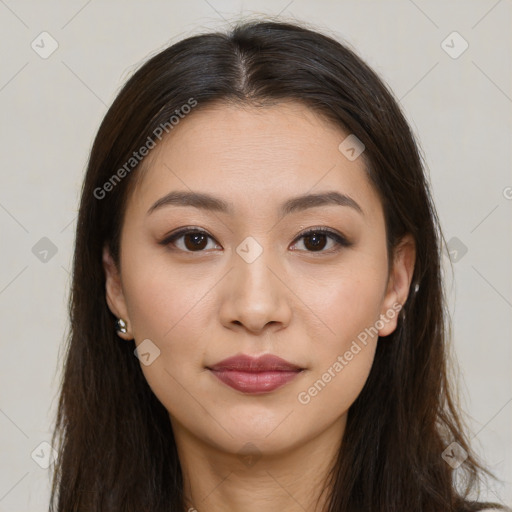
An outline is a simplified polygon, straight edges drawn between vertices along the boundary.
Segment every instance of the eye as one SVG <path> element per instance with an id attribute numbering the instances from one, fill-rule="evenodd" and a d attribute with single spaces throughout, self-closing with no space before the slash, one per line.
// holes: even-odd
<path id="1" fill-rule="evenodd" d="M 306 252 L 315 252 L 332 253 L 337 251 L 341 247 L 349 247 L 353 244 L 347 240 L 344 236 L 337 232 L 326 228 L 312 228 L 297 237 L 294 244 L 299 240 L 304 240 L 302 243 L 305 248 Z M 208 247 L 208 239 L 217 242 L 206 231 L 195 228 L 182 228 L 158 243 L 165 246 L 171 245 L 184 252 L 204 252 Z M 217 248 L 220 247 L 217 243 Z M 324 249 L 328 246 L 327 250 Z"/>
<path id="2" fill-rule="evenodd" d="M 173 245 L 177 248 L 185 252 L 203 252 L 206 247 L 207 249 L 208 239 L 214 240 L 207 232 L 196 228 L 193 229 L 189 228 L 184 228 L 167 237 L 159 243 L 162 245 Z"/>
<path id="3" fill-rule="evenodd" d="M 341 248 L 339 247 L 349 247 L 353 244 L 339 233 L 335 231 L 325 228 L 313 228 L 301 234 L 296 240 L 305 239 L 302 243 L 307 252 L 319 252 L 330 253 L 335 252 Z M 330 246 L 327 250 L 324 250 L 326 246 Z M 332 243 L 329 245 L 329 241 Z"/>

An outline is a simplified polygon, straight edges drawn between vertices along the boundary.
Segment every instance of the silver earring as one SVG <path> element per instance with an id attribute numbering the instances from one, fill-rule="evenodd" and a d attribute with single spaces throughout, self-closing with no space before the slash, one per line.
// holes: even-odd
<path id="1" fill-rule="evenodd" d="M 116 321 L 116 329 L 118 333 L 126 334 L 127 332 L 127 323 L 124 319 L 120 318 Z"/>

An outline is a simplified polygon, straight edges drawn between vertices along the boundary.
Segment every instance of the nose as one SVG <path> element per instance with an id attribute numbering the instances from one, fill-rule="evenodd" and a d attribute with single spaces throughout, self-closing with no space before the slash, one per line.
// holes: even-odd
<path id="1" fill-rule="evenodd" d="M 222 282 L 222 301 L 220 309 L 220 319 L 223 325 L 232 329 L 237 325 L 255 334 L 261 333 L 265 329 L 279 330 L 288 325 L 291 319 L 292 311 L 290 302 L 292 294 L 285 283 L 285 279 L 279 276 L 279 269 L 276 261 L 267 257 L 269 251 L 265 250 L 256 260 L 249 263 L 237 254 L 233 254 L 233 267 Z"/>

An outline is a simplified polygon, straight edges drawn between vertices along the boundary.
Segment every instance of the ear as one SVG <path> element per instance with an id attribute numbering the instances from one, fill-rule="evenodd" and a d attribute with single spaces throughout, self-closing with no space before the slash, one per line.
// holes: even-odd
<path id="1" fill-rule="evenodd" d="M 406 234 L 399 243 L 394 252 L 393 264 L 388 281 L 388 285 L 382 307 L 381 314 L 381 318 L 384 325 L 379 331 L 379 336 L 383 337 L 392 333 L 396 328 L 398 321 L 398 314 L 407 299 L 409 292 L 415 265 L 416 253 L 415 243 L 412 235 Z"/>
<path id="2" fill-rule="evenodd" d="M 130 325 L 131 325 L 121 284 L 120 274 L 106 243 L 103 249 L 103 266 L 105 273 L 106 281 L 105 285 L 106 291 L 106 301 L 110 310 L 117 318 L 121 318 L 125 320 L 127 324 L 127 333 L 117 332 L 118 336 L 126 340 L 134 339 L 131 333 Z"/>

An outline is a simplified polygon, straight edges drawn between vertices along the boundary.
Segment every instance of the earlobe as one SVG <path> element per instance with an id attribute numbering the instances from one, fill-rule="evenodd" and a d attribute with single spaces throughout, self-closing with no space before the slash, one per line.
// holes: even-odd
<path id="1" fill-rule="evenodd" d="M 406 234 L 402 239 L 394 251 L 394 257 L 393 266 L 390 273 L 386 295 L 383 304 L 383 310 L 381 313 L 381 319 L 384 315 L 384 326 L 379 331 L 379 336 L 383 337 L 389 335 L 396 329 L 398 320 L 399 314 L 408 297 L 415 265 L 416 257 L 416 252 L 415 243 L 412 235 Z"/>
<path id="2" fill-rule="evenodd" d="M 111 255 L 107 245 L 103 247 L 103 266 L 105 274 L 105 285 L 106 301 L 109 308 L 112 313 L 118 319 L 122 319 L 126 325 L 126 329 L 116 331 L 121 338 L 128 340 L 133 339 L 130 333 L 130 323 L 120 277 L 119 271 Z"/>

